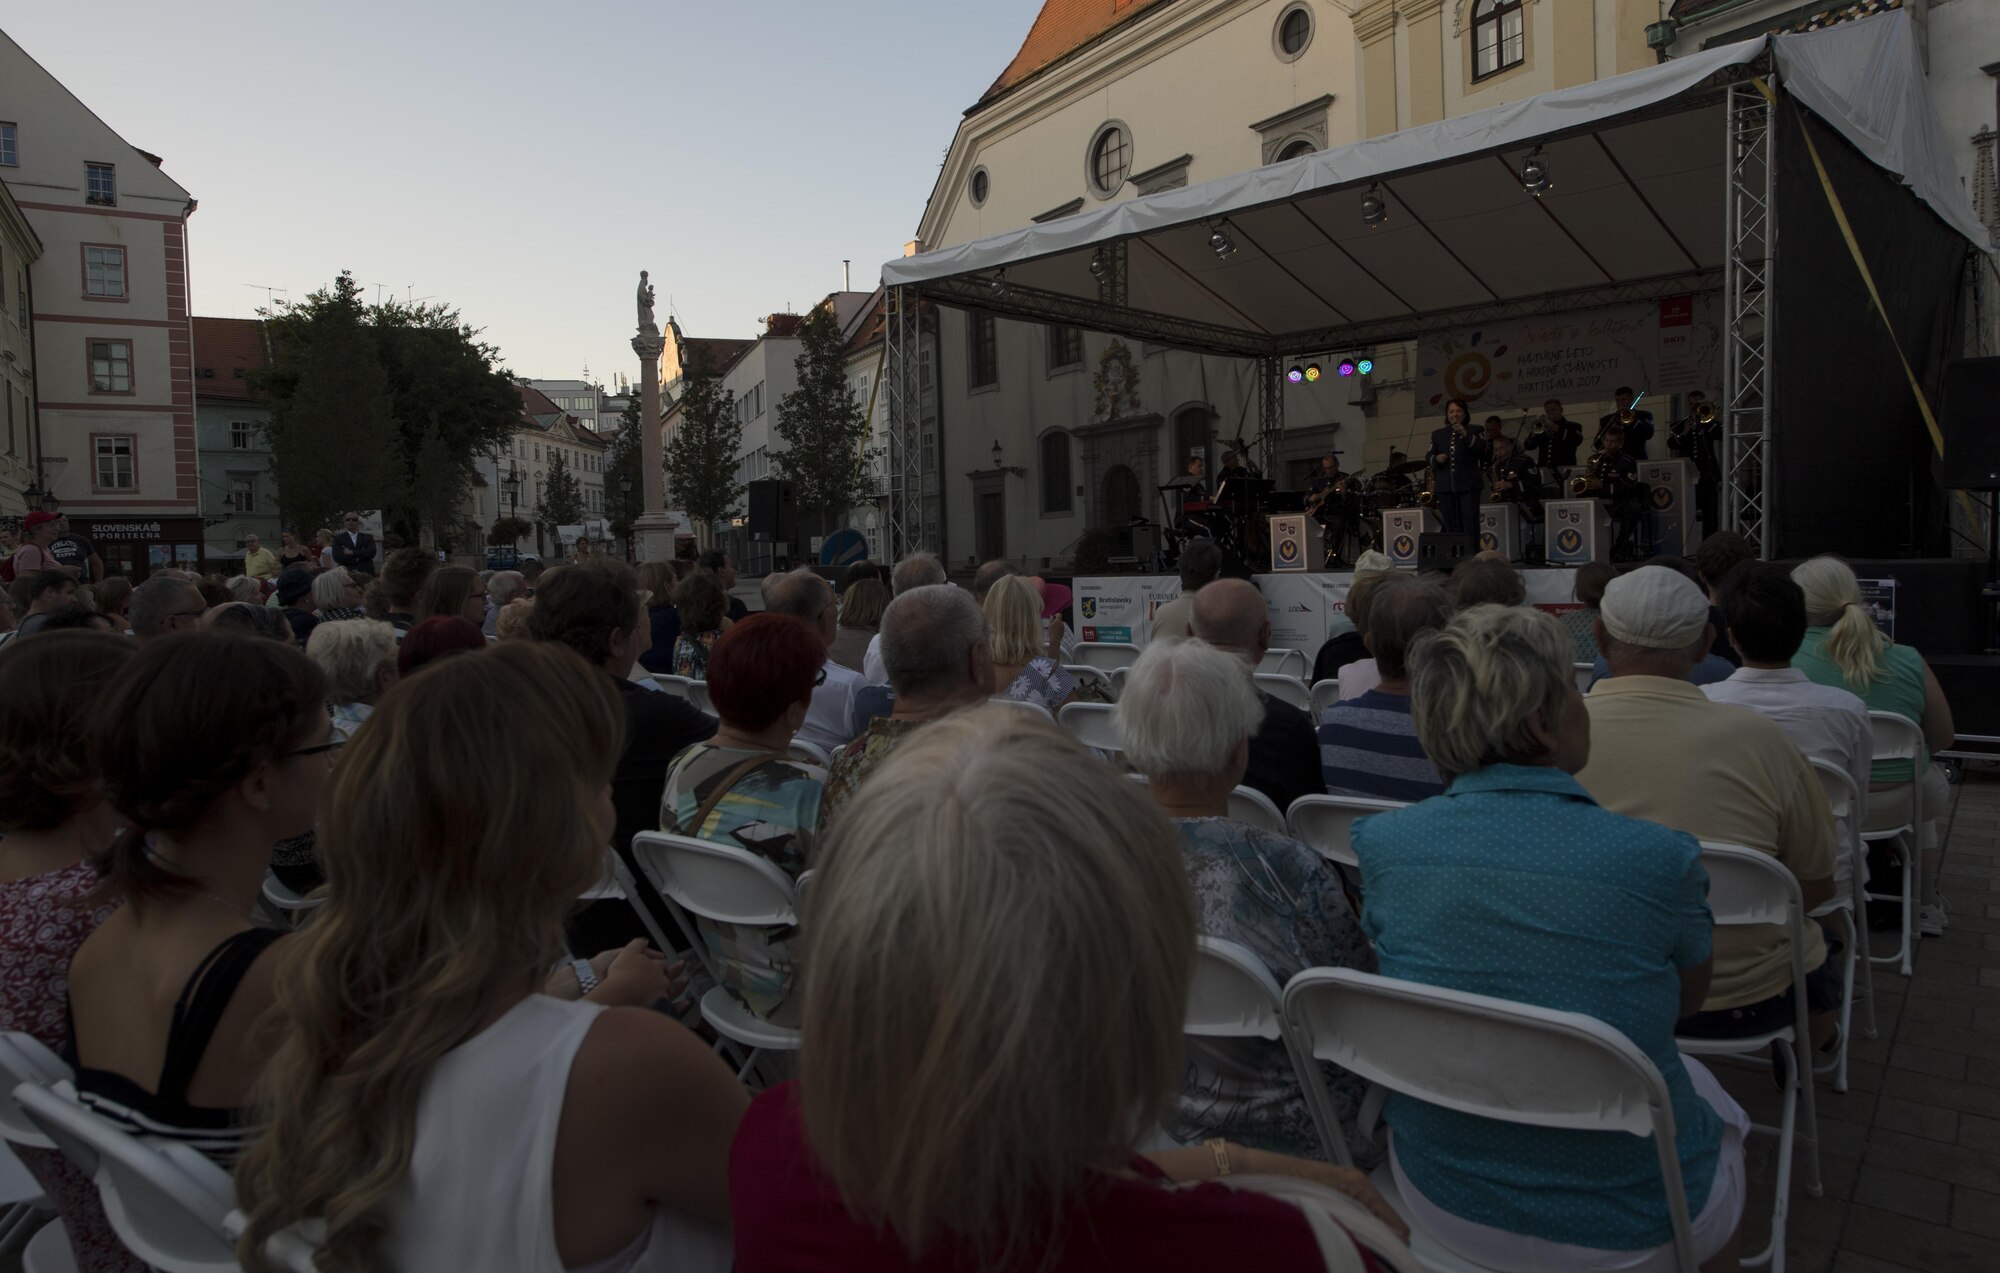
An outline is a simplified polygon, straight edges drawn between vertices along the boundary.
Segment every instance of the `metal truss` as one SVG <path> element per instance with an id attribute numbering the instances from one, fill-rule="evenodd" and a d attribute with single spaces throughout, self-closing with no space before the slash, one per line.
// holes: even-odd
<path id="1" fill-rule="evenodd" d="M 1099 275 L 1099 303 L 1122 311 L 1128 307 L 1128 241 L 1121 239 L 1100 246 L 1096 259 L 1102 264 L 1102 271 Z"/>
<path id="2" fill-rule="evenodd" d="M 1283 379 L 1279 358 L 1268 357 L 1259 360 L 1258 368 L 1260 405 L 1259 421 L 1263 466 L 1267 474 L 1276 476 L 1278 471 L 1284 425 Z"/>
<path id="3" fill-rule="evenodd" d="M 1724 524 L 1743 535 L 1760 558 L 1769 559 L 1774 551 L 1771 532 L 1770 366 L 1776 225 L 1774 214 L 1773 103 L 1754 82 L 1730 85 L 1725 110 L 1727 137 L 1726 227 L 1728 237 L 1724 276 L 1725 375 L 1724 380 Z"/>
<path id="4" fill-rule="evenodd" d="M 892 561 L 932 545 L 925 542 L 924 517 L 928 488 L 922 460 L 923 409 L 920 370 L 922 333 L 920 296 L 916 287 L 905 285 L 885 289 L 885 356 L 884 379 L 887 389 L 887 457 L 886 556 Z"/>

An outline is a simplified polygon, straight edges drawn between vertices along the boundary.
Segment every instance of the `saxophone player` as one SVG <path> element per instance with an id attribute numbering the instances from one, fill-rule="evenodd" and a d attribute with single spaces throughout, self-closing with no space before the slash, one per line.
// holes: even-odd
<path id="1" fill-rule="evenodd" d="M 1601 433 L 1601 449 L 1587 461 L 1587 475 L 1576 479 L 1581 494 L 1594 496 L 1606 501 L 1615 532 L 1612 553 L 1614 560 L 1627 560 L 1636 556 L 1637 536 L 1642 521 L 1649 513 L 1649 487 L 1638 478 L 1638 459 L 1624 452 L 1625 430 L 1614 422 Z"/>
<path id="2" fill-rule="evenodd" d="M 1545 402 L 1543 416 L 1534 425 L 1523 442 L 1523 448 L 1533 454 L 1540 468 L 1553 470 L 1575 466 L 1583 439 L 1581 424 L 1565 418 L 1563 405 L 1559 399 L 1551 398 Z"/>
<path id="3" fill-rule="evenodd" d="M 1614 394 L 1614 410 L 1600 418 L 1600 428 L 1596 443 L 1599 449 L 1603 449 L 1605 433 L 1614 425 L 1620 426 L 1625 436 L 1623 452 L 1635 461 L 1647 460 L 1647 443 L 1655 433 L 1654 418 L 1650 412 L 1635 409 L 1635 395 L 1629 386 L 1618 386 Z"/>
<path id="4" fill-rule="evenodd" d="M 1698 514 L 1704 536 L 1713 533 L 1717 527 L 1722 476 L 1723 427 L 1718 413 L 1700 389 L 1688 393 L 1688 416 L 1672 425 L 1669 432 L 1668 445 L 1671 454 L 1694 462 L 1697 476 L 1696 487 Z"/>

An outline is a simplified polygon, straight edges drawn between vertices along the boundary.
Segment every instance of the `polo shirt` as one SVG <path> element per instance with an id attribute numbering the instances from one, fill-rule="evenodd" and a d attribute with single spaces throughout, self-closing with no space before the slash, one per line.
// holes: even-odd
<path id="1" fill-rule="evenodd" d="M 257 551 L 246 554 L 243 564 L 243 572 L 246 576 L 262 580 L 268 579 L 276 575 L 278 567 L 275 555 L 267 548 L 260 547 Z"/>
<path id="2" fill-rule="evenodd" d="M 1774 722 L 1751 710 L 1709 701 L 1698 687 L 1676 679 L 1633 675 L 1602 680 L 1585 698 L 1591 725 L 1590 760 L 1576 779 L 1603 807 L 1628 816 L 1647 819 L 1708 840 L 1772 852 L 1801 882 L 1828 880 L 1834 874 L 1834 828 L 1823 792 L 1801 752 Z M 1713 978 L 1704 1010 L 1733 1008 L 1765 1000 L 1790 988 L 1791 978 L 1786 932 L 1780 925 L 1732 926 L 1716 932 Z M 1808 972 L 1820 966 L 1826 954 L 1818 925 L 1807 923 L 1803 963 Z"/>
<path id="3" fill-rule="evenodd" d="M 1715 1174 L 1723 1122 L 1692 1086 L 1674 1041 L 1682 972 L 1709 959 L 1713 926 L 1697 841 L 1689 835 L 1606 811 L 1570 776 L 1552 767 L 1497 765 L 1458 776 L 1440 799 L 1358 820 L 1351 834 L 1364 885 L 1363 932 L 1374 941 L 1381 975 L 1591 1016 L 1624 1034 L 1655 1064 L 1668 1085 L 1690 1214 L 1703 1209 Z M 1654 1144 L 1620 1132 L 1541 1128 L 1490 1120 L 1392 1093 L 1385 1108 L 1398 1166 L 1424 1197 L 1461 1219 L 1557 1242 L 1606 1250 L 1636 1250 L 1670 1241 Z"/>
<path id="4" fill-rule="evenodd" d="M 1854 782 L 1864 809 L 1869 785 L 1872 734 L 1865 702 L 1843 689 L 1817 684 L 1796 668 L 1762 669 L 1743 667 L 1726 680 L 1701 687 L 1709 700 L 1749 708 L 1776 722 L 1808 760 L 1824 761 L 1846 772 Z M 1835 878 L 1846 885 L 1851 873 L 1851 862 L 1845 853 L 1835 855 Z M 1842 844 L 1848 829 L 1841 827 Z"/>
<path id="5" fill-rule="evenodd" d="M 1416 735 L 1409 696 L 1372 690 L 1328 709 L 1317 732 L 1326 791 L 1331 794 L 1415 802 L 1443 792 L 1445 783 L 1425 754 Z"/>

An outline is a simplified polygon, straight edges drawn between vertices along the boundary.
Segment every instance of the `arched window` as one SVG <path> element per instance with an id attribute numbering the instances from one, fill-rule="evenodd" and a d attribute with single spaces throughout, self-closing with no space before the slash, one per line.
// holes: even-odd
<path id="1" fill-rule="evenodd" d="M 1281 150 L 1277 158 L 1280 162 L 1297 158 L 1314 153 L 1315 148 L 1311 141 L 1300 139 L 1288 144 Z"/>
<path id="2" fill-rule="evenodd" d="M 1520 64 L 1524 59 L 1524 17 L 1522 0 L 1476 0 L 1473 21 L 1474 56 L 1474 79 L 1480 78 Z"/>
<path id="3" fill-rule="evenodd" d="M 1043 434 L 1040 444 L 1041 511 L 1045 514 L 1063 514 L 1073 512 L 1070 437 L 1059 429 Z"/>

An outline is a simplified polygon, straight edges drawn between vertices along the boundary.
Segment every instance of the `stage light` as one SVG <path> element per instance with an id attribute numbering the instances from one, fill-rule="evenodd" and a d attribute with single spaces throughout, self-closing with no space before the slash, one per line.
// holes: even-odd
<path id="1" fill-rule="evenodd" d="M 1226 231 L 1223 223 L 1217 223 L 1208 241 L 1208 246 L 1218 259 L 1225 259 L 1236 251 L 1236 246 Z"/>
<path id="2" fill-rule="evenodd" d="M 1315 362 L 1307 365 L 1305 369 L 1305 379 L 1308 383 L 1317 382 L 1322 376 L 1322 370 L 1319 364 Z"/>
<path id="3" fill-rule="evenodd" d="M 1297 364 L 1293 364 L 1286 373 L 1286 379 L 1291 383 L 1295 384 L 1302 383 L 1305 378 L 1305 370 Z"/>
<path id="4" fill-rule="evenodd" d="M 1089 263 L 1088 268 L 1093 277 L 1101 281 L 1107 274 L 1109 266 L 1105 259 L 1103 250 L 1100 246 L 1094 253 Z"/>
<path id="5" fill-rule="evenodd" d="M 1338 365 L 1338 374 L 1342 377 L 1351 377 L 1356 370 L 1356 366 L 1353 360 L 1343 358 Z"/>
<path id="6" fill-rule="evenodd" d="M 1372 359 L 1362 358 L 1356 364 L 1356 370 L 1362 375 L 1368 375 L 1372 373 L 1374 366 Z"/>
<path id="7" fill-rule="evenodd" d="M 1523 186 L 1526 193 L 1539 197 L 1552 188 L 1545 161 L 1541 157 L 1541 147 L 1537 146 L 1524 162 L 1521 174 Z"/>
<path id="8" fill-rule="evenodd" d="M 1386 201 L 1381 197 L 1378 186 L 1371 185 L 1361 200 L 1361 214 L 1364 225 L 1371 228 L 1378 227 L 1386 221 L 1387 213 Z"/>
<path id="9" fill-rule="evenodd" d="M 995 274 L 989 285 L 989 290 L 992 297 L 996 299 L 1002 299 L 1008 294 L 1009 286 L 1006 281 L 1004 268 Z"/>

